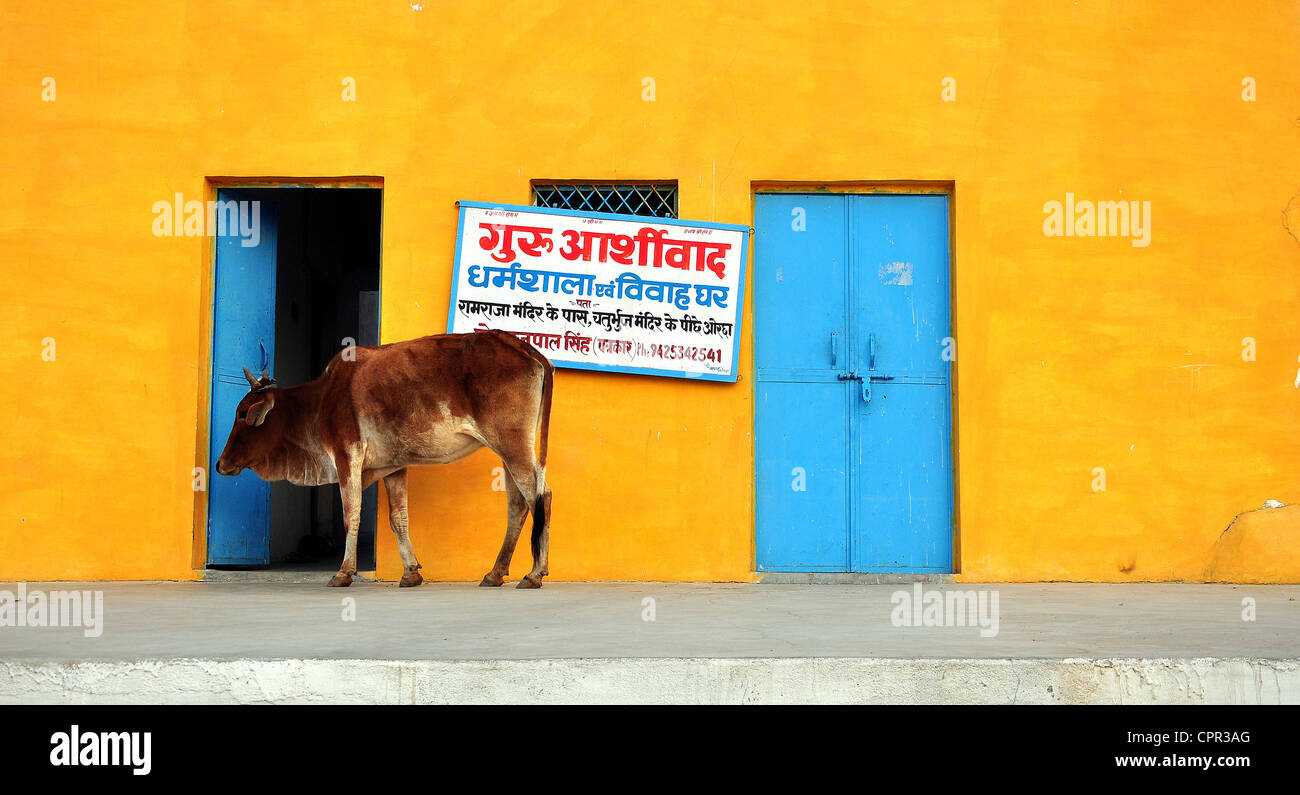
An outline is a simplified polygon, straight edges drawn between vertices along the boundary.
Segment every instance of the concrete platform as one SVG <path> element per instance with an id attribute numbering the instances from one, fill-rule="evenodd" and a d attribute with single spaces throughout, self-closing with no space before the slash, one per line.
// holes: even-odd
<path id="1" fill-rule="evenodd" d="M 540 592 L 445 583 L 400 590 L 390 583 L 359 582 L 341 591 L 313 582 L 29 583 L 27 591 L 102 590 L 104 631 L 96 638 L 75 627 L 0 627 L 0 703 L 369 703 L 588 703 L 1300 703 L 1300 587 L 1172 584 L 976 584 L 933 581 L 918 585 L 549 583 Z M 985 637 L 977 626 L 894 626 L 895 593 L 914 595 L 916 586 L 927 592 L 985 592 L 998 598 L 996 635 Z M 1254 600 L 1255 621 L 1242 620 L 1246 597 Z"/>

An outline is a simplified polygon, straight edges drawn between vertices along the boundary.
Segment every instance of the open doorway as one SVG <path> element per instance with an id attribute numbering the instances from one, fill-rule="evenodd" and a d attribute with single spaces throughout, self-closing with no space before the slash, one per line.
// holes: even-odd
<path id="1" fill-rule="evenodd" d="M 290 187 L 219 188 L 216 202 L 247 202 L 240 216 L 256 219 L 256 234 L 218 236 L 215 262 L 210 462 L 216 460 L 229 433 L 235 408 L 248 389 L 241 368 L 267 369 L 281 386 L 296 385 L 318 377 L 331 357 L 348 345 L 378 345 L 382 188 Z M 284 482 L 267 484 L 248 470 L 233 478 L 216 476 L 210 481 L 207 532 L 207 567 L 212 568 L 265 568 L 333 571 L 341 560 L 346 532 L 338 488 L 334 485 L 303 487 Z M 364 492 L 358 543 L 358 568 L 374 569 L 377 483 Z"/>

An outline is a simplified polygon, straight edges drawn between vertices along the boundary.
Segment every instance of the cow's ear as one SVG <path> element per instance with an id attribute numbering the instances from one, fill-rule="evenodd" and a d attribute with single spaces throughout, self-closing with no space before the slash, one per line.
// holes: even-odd
<path id="1" fill-rule="evenodd" d="M 265 418 L 274 406 L 275 399 L 273 390 L 264 394 L 263 400 L 251 406 L 250 407 L 245 421 L 249 425 L 257 427 L 263 424 Z"/>

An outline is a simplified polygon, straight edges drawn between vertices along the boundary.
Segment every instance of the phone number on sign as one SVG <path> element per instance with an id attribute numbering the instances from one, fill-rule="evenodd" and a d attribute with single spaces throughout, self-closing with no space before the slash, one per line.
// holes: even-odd
<path id="1" fill-rule="evenodd" d="M 669 360 L 684 360 L 700 362 L 722 362 L 722 349 L 691 346 L 637 343 L 636 355 Z"/>

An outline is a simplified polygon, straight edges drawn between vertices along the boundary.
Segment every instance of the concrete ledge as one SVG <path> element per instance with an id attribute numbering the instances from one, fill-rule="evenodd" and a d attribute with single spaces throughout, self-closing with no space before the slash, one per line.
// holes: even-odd
<path id="1" fill-rule="evenodd" d="M 438 703 L 679 703 L 734 704 L 805 703 L 889 704 L 951 703 L 1108 704 L 1300 704 L 1300 660 L 1226 659 L 914 659 L 846 658 L 664 658 L 564 659 L 531 660 L 187 659 L 68 662 L 0 662 L 0 704 L 374 703 L 389 704 Z"/>

